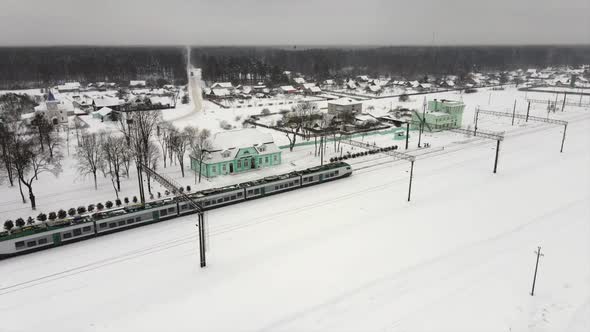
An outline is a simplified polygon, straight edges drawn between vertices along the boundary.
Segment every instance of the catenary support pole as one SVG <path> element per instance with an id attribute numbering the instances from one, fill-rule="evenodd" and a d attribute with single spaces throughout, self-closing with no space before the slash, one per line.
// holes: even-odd
<path id="1" fill-rule="evenodd" d="M 564 126 L 563 136 L 561 146 L 560 152 L 563 152 L 563 149 L 566 135 L 567 125 L 566 123 Z"/>
<path id="2" fill-rule="evenodd" d="M 475 125 L 474 132 L 474 136 L 477 136 L 478 122 L 479 112 L 479 108 L 477 108 L 476 111 Z"/>
<path id="3" fill-rule="evenodd" d="M 512 118 L 512 127 L 514 124 L 515 114 L 516 104 L 517 102 L 515 98 L 514 104 Z"/>
<path id="4" fill-rule="evenodd" d="M 528 122 L 529 116 L 529 114 L 531 102 L 529 100 L 527 108 L 526 118 L 525 122 Z"/>
<path id="5" fill-rule="evenodd" d="M 406 140 L 405 147 L 406 151 L 408 149 L 409 139 L 409 129 L 410 123 L 408 123 L 410 122 L 406 123 Z"/>
<path id="6" fill-rule="evenodd" d="M 562 112 L 564 111 L 566 103 L 567 96 L 567 92 L 565 93 L 564 94 L 564 98 L 562 106 Z"/>
<path id="7" fill-rule="evenodd" d="M 199 248 L 200 256 L 200 267 L 202 268 L 206 266 L 205 244 L 204 223 L 204 216 L 202 212 L 198 213 L 198 223 L 197 225 L 199 233 L 199 244 L 200 250 Z"/>
<path id="8" fill-rule="evenodd" d="M 541 254 L 541 247 L 539 246 L 537 251 L 534 252 L 537 254 L 535 269 L 534 276 L 531 293 L 531 296 L 534 296 L 534 291 L 536 282 L 536 278 L 538 269 L 539 260 L 540 256 L 544 256 L 545 255 Z"/>
<path id="9" fill-rule="evenodd" d="M 500 145 L 500 140 L 497 140 L 497 143 L 495 157 L 493 173 L 495 174 L 497 171 L 497 167 L 499 155 Z"/>
<path id="10" fill-rule="evenodd" d="M 409 182 L 408 197 L 408 202 L 410 202 L 411 197 L 411 193 L 412 183 L 413 175 L 414 161 L 411 161 L 410 178 Z"/>
<path id="11" fill-rule="evenodd" d="M 138 164 L 137 166 L 138 182 L 139 188 L 139 192 L 140 200 L 142 204 L 145 204 L 145 200 L 143 183 L 143 179 L 141 165 Z"/>

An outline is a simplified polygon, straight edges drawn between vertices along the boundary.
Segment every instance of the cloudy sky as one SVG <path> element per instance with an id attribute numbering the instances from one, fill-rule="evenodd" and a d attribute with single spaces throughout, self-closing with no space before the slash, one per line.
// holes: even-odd
<path id="1" fill-rule="evenodd" d="M 590 0 L 320 0 L 76 0 L 0 0 L 0 45 L 176 45 L 181 44 L 210 45 L 401 45 L 431 44 L 444 45 L 469 44 L 590 44 Z"/>

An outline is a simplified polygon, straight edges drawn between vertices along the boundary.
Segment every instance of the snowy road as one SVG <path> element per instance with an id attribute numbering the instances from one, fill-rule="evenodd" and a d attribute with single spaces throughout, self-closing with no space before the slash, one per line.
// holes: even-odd
<path id="1" fill-rule="evenodd" d="M 532 130 L 529 134 L 508 136 L 502 147 L 498 174 L 491 173 L 495 143 L 477 144 L 470 148 L 417 160 L 411 204 L 407 202 L 408 164 L 400 162 L 360 170 L 348 179 L 208 212 L 209 238 L 208 268 L 199 269 L 194 217 L 183 218 L 0 262 L 0 321 L 3 331 L 237 331 L 586 331 L 590 329 L 590 207 L 590 120 L 571 123 L 564 154 L 559 154 L 559 128 Z M 543 249 L 535 298 L 529 295 L 534 262 L 534 251 L 539 244 Z"/>

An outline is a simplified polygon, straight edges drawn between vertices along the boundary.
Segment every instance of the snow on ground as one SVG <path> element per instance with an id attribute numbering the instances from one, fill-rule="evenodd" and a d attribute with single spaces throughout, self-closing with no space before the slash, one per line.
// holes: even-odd
<path id="1" fill-rule="evenodd" d="M 491 174 L 494 144 L 471 144 L 464 149 L 416 161 L 412 202 L 407 204 L 408 164 L 401 162 L 359 169 L 350 178 L 207 212 L 208 267 L 200 270 L 194 217 L 182 218 L 11 259 L 0 262 L 0 319 L 3 331 L 59 330 L 64 331 L 389 331 L 586 331 L 590 330 L 590 180 L 590 118 L 580 110 L 569 126 L 565 152 L 558 153 L 560 129 L 549 126 L 521 128 L 529 134 L 508 136 L 502 147 L 498 174 Z M 545 256 L 541 258 L 535 296 L 529 296 L 537 246 L 541 246 Z"/>

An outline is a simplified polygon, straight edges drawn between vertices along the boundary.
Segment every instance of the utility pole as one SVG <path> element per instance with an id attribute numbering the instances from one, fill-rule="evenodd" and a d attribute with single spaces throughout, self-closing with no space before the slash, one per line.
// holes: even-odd
<path id="1" fill-rule="evenodd" d="M 515 115 L 516 103 L 517 102 L 515 98 L 513 110 L 512 121 L 512 127 L 514 124 L 514 119 Z"/>
<path id="2" fill-rule="evenodd" d="M 423 103 L 423 109 L 422 118 L 420 122 L 419 131 L 419 137 L 418 146 L 420 149 L 421 145 L 421 136 L 424 128 L 425 120 L 426 99 L 424 96 Z"/>
<path id="3" fill-rule="evenodd" d="M 408 197 L 408 201 L 409 203 L 411 198 L 411 194 L 412 182 L 413 176 L 414 160 L 411 160 L 410 178 L 409 182 Z"/>
<path id="4" fill-rule="evenodd" d="M 497 171 L 497 167 L 499 154 L 500 146 L 500 141 L 498 138 L 497 142 L 495 158 L 493 173 L 495 174 Z"/>
<path id="5" fill-rule="evenodd" d="M 198 223 L 197 225 L 199 234 L 200 258 L 200 267 L 202 268 L 206 266 L 205 244 L 204 223 L 204 213 L 199 211 L 198 216 Z"/>
<path id="6" fill-rule="evenodd" d="M 474 136 L 477 136 L 478 122 L 479 112 L 479 108 L 476 109 L 475 125 L 474 132 Z"/>
<path id="7" fill-rule="evenodd" d="M 406 124 L 406 140 L 405 147 L 406 151 L 408 149 L 409 139 L 409 128 L 410 124 L 408 121 Z"/>
<path id="8" fill-rule="evenodd" d="M 564 126 L 564 129 L 563 136 L 562 140 L 560 152 L 561 153 L 563 152 L 563 148 L 566 135 L 567 125 L 566 123 Z"/>
<path id="9" fill-rule="evenodd" d="M 562 112 L 564 111 L 566 103 L 567 93 L 568 92 L 564 93 L 564 98 L 562 106 Z"/>
<path id="10" fill-rule="evenodd" d="M 322 167 L 323 165 L 323 161 L 324 149 L 322 143 L 323 145 L 323 139 L 324 135 L 320 136 L 320 150 L 321 162 Z"/>
<path id="11" fill-rule="evenodd" d="M 528 122 L 529 116 L 529 114 L 531 102 L 529 100 L 527 108 L 526 118 L 525 122 Z"/>
<path id="12" fill-rule="evenodd" d="M 537 273 L 539 261 L 540 256 L 544 256 L 541 252 L 541 248 L 540 245 L 535 253 L 537 254 L 537 256 L 535 268 L 533 283 L 532 285 L 531 296 L 534 296 L 534 292 L 536 280 Z"/>

